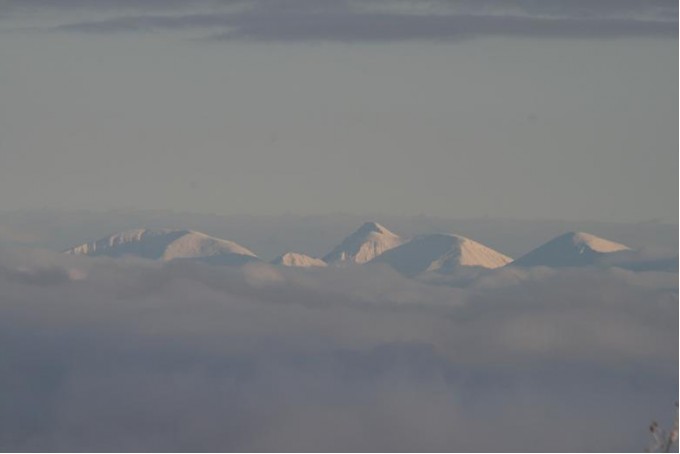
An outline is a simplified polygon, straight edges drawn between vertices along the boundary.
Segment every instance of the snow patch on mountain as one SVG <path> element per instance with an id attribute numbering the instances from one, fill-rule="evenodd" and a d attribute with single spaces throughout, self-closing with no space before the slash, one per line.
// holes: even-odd
<path id="1" fill-rule="evenodd" d="M 327 263 L 320 259 L 309 256 L 304 254 L 292 252 L 288 252 L 272 260 L 271 264 L 293 267 L 301 267 L 305 268 L 312 267 L 323 267 L 327 266 Z"/>

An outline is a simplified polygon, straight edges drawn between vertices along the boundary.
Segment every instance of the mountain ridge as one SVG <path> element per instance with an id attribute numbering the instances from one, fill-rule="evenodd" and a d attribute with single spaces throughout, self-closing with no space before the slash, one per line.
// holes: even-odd
<path id="1" fill-rule="evenodd" d="M 188 259 L 203 260 L 214 264 L 259 260 L 254 252 L 234 242 L 210 236 L 201 232 L 190 230 L 162 229 L 147 229 L 141 228 L 122 231 L 94 241 L 87 242 L 63 251 L 65 254 L 78 255 L 118 257 L 129 256 L 162 261 L 169 261 L 179 259 Z"/>

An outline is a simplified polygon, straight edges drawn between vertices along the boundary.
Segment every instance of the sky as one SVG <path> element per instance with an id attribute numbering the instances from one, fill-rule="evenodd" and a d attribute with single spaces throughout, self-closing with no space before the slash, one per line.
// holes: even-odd
<path id="1" fill-rule="evenodd" d="M 532 1 L 528 0 L 431 2 L 221 1 L 7 0 L 0 2 L 0 209 L 157 209 L 224 214 L 308 214 L 377 212 L 395 216 L 424 214 L 451 218 L 500 217 L 634 222 L 651 221 L 678 222 L 678 6 L 674 1 Z"/>

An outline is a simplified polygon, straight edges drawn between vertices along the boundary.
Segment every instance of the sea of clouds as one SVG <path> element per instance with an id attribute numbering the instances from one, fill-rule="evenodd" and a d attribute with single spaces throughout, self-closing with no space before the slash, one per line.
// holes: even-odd
<path id="1" fill-rule="evenodd" d="M 405 278 L 385 266 L 369 266 L 301 271 L 258 264 L 242 268 L 214 267 L 193 263 L 166 263 L 65 256 L 50 252 L 0 250 L 0 451 L 206 451 L 460 451 L 640 451 L 648 445 L 648 424 L 654 419 L 670 426 L 678 397 L 678 274 L 663 272 L 635 272 L 618 268 L 499 270 L 467 282 L 463 288 Z"/>

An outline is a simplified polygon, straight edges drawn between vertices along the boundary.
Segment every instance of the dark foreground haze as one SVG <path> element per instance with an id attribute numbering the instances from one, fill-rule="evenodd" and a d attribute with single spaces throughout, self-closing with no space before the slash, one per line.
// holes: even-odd
<path id="1" fill-rule="evenodd" d="M 621 269 L 499 269 L 461 288 L 420 283 L 381 266 L 310 270 L 281 269 L 262 263 L 239 268 L 63 256 L 55 253 L 1 251 L 0 258 L 0 446 L 3 451 L 81 450 L 106 451 L 230 451 L 325 451 L 383 450 L 394 451 L 640 451 L 648 445 L 648 426 L 652 418 L 670 424 L 678 394 L 678 273 L 629 271 Z"/>

